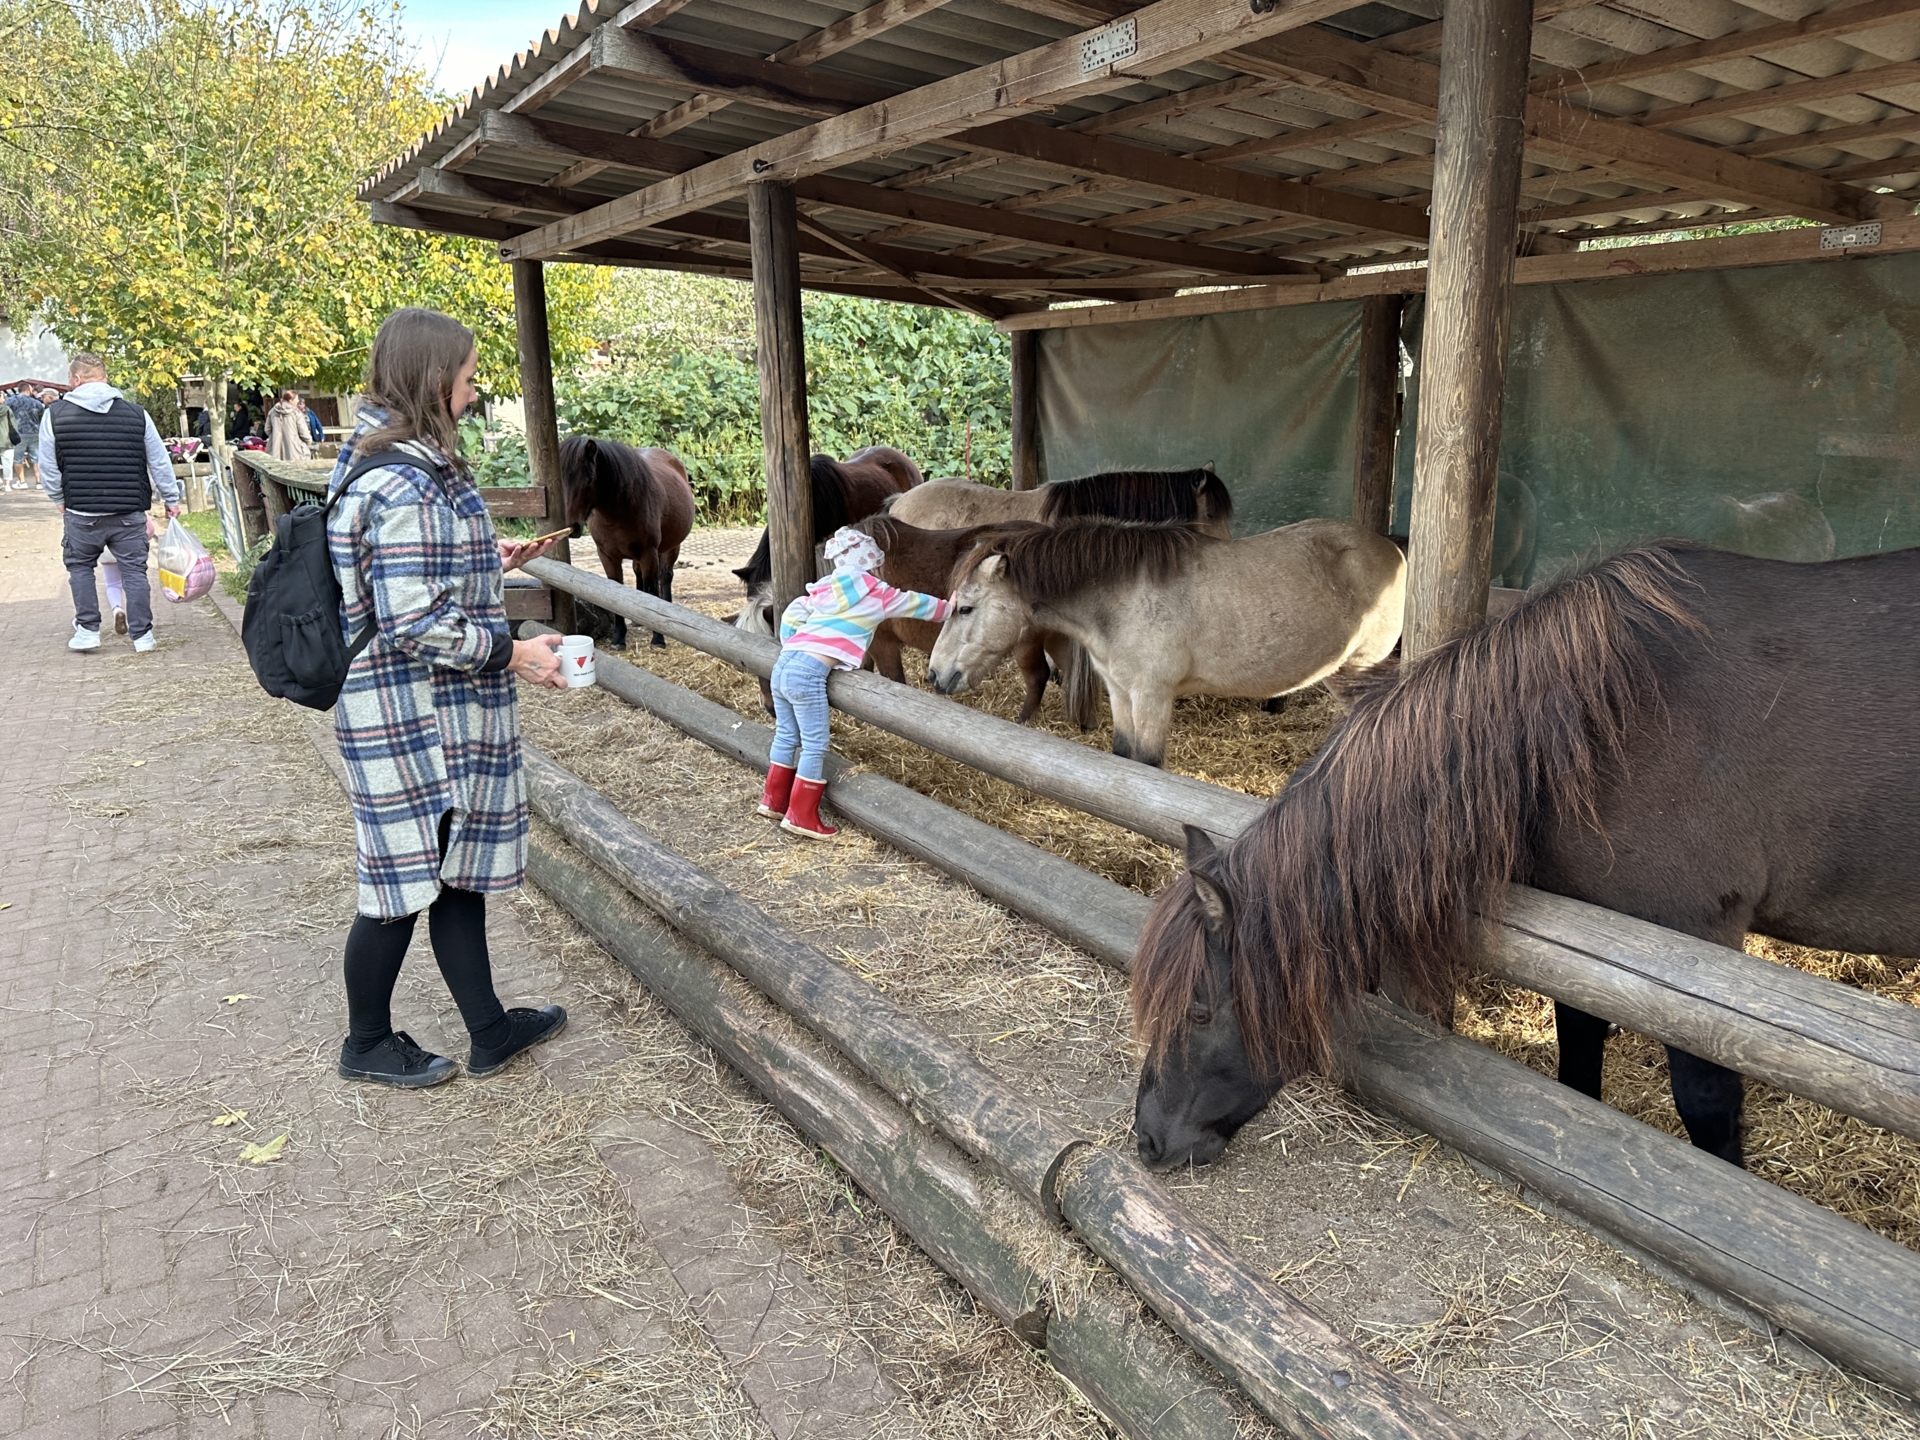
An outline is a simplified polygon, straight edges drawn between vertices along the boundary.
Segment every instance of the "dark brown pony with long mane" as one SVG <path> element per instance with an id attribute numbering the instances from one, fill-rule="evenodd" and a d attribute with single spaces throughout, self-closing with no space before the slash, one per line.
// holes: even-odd
<path id="1" fill-rule="evenodd" d="M 575 435 L 561 442 L 559 454 L 567 521 L 577 533 L 583 525 L 593 539 L 607 577 L 623 585 L 625 561 L 632 560 L 636 589 L 671 602 L 673 573 L 679 550 L 692 526 L 696 503 L 684 465 L 671 451 L 656 447 L 636 448 L 618 442 Z M 623 648 L 626 642 L 626 619 L 614 615 L 612 645 Z M 664 647 L 664 636 L 654 633 L 651 644 Z"/>
<path id="2" fill-rule="evenodd" d="M 1499 915 L 1507 882 L 1527 883 L 1738 949 L 1749 930 L 1818 949 L 1920 955 L 1920 549 L 1799 565 L 1665 543 L 1622 554 L 1534 594 L 1505 616 L 1397 670 L 1368 677 L 1325 746 L 1223 853 L 1200 831 L 1189 832 L 1188 871 L 1159 897 L 1142 937 L 1132 983 L 1136 1030 L 1147 1048 L 1135 1118 L 1141 1156 L 1155 1167 L 1210 1161 L 1288 1079 L 1336 1064 L 1339 1023 L 1393 963 L 1396 981 L 1433 1014 L 1450 1015 L 1457 982 L 1472 963 L 1475 923 Z M 1669 1046 L 1674 1098 L 1695 1145 L 1740 1164 L 1741 1077 Z M 1606 1020 L 1558 1005 L 1561 1080 L 1598 1098 Z"/>

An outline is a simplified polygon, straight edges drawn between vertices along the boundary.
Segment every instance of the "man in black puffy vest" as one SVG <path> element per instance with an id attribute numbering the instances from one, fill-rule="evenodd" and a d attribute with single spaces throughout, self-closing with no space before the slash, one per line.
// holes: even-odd
<path id="1" fill-rule="evenodd" d="M 95 576 L 101 553 L 109 551 L 119 565 L 126 598 L 127 628 L 137 652 L 155 649 L 148 570 L 148 513 L 157 488 L 170 518 L 178 514 L 184 491 L 150 417 L 106 383 L 105 365 L 97 355 L 79 354 L 70 361 L 70 392 L 45 410 L 40 426 L 40 471 L 42 488 L 64 514 L 63 554 L 75 607 L 75 629 L 68 648 L 88 651 L 99 647 L 101 615 Z"/>

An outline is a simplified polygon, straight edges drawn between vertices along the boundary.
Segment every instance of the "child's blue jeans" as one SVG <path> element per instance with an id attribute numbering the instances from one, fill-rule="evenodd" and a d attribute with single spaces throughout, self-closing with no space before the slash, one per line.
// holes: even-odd
<path id="1" fill-rule="evenodd" d="M 783 649 L 772 671 L 770 683 L 776 720 L 770 755 L 773 764 L 796 766 L 799 778 L 823 783 L 825 759 L 830 745 L 829 704 L 825 693 L 831 666 L 803 650 Z"/>

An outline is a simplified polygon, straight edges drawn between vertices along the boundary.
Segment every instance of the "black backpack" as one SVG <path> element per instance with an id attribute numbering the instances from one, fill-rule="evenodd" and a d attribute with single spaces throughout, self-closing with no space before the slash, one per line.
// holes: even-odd
<path id="1" fill-rule="evenodd" d="M 322 711 L 334 706 L 352 661 L 370 644 L 377 627 L 371 622 L 350 646 L 343 641 L 340 620 L 342 592 L 328 552 L 327 523 L 332 507 L 362 473 L 392 465 L 420 466 L 419 458 L 402 451 L 387 451 L 359 460 L 324 505 L 304 502 L 277 520 L 273 545 L 258 562 L 249 580 L 241 636 L 254 674 L 268 694 Z"/>

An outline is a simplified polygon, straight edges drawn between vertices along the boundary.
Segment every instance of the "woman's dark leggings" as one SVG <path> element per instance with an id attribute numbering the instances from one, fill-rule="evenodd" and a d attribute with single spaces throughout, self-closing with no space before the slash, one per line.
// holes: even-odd
<path id="1" fill-rule="evenodd" d="M 509 1025 L 493 986 L 486 934 L 485 896 L 477 892 L 445 886 L 427 911 L 430 938 L 438 966 L 476 1045 L 494 1045 L 504 1039 Z M 360 914 L 350 930 L 345 949 L 345 977 L 350 1019 L 349 1049 L 361 1054 L 372 1049 L 392 1033 L 390 1001 L 418 916 L 411 915 L 388 921 Z M 440 822 L 440 849 L 446 851 L 451 811 Z"/>

